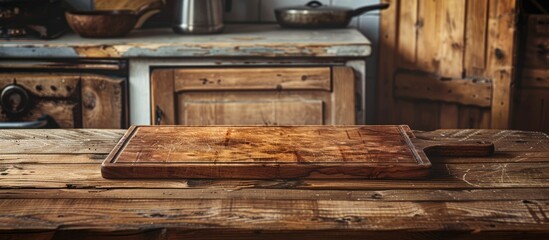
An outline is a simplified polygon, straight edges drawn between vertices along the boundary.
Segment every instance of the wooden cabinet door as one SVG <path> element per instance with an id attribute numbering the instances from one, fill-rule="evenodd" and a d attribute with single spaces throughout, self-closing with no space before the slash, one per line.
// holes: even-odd
<path id="1" fill-rule="evenodd" d="M 267 68 L 195 68 L 157 69 L 153 71 L 151 81 L 153 118 L 152 122 L 156 125 L 311 125 L 336 124 L 346 125 L 355 124 L 354 73 L 351 68 L 343 67 L 306 67 L 284 68 L 269 67 Z"/>
<path id="2" fill-rule="evenodd" d="M 381 14 L 380 75 L 378 87 L 378 122 L 385 124 L 409 124 L 415 129 L 429 130 L 440 128 L 508 128 L 510 123 L 514 70 L 513 64 L 515 49 L 516 0 L 383 0 L 391 3 L 391 8 Z"/>

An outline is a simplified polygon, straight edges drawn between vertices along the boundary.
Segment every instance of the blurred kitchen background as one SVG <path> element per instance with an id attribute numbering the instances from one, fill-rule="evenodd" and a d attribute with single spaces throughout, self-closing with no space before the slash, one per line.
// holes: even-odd
<path id="1" fill-rule="evenodd" d="M 289 6 L 304 5 L 311 0 L 230 0 L 231 7 L 226 10 L 224 17 L 225 22 L 230 23 L 276 23 L 274 12 L 274 8 Z M 369 88 L 367 90 L 367 97 L 366 102 L 371 103 L 375 102 L 375 93 L 378 68 L 377 64 L 379 57 L 378 53 L 379 35 L 379 20 L 380 18 L 379 11 L 372 11 L 353 19 L 350 26 L 359 29 L 372 43 L 373 52 L 367 63 L 367 80 Z M 356 8 L 372 4 L 376 4 L 380 2 L 379 0 L 318 0 L 324 4 Z M 65 0 L 75 8 L 83 10 L 95 9 L 95 5 L 99 5 L 104 1 L 114 1 L 112 0 Z M 160 21 L 159 19 L 166 18 L 169 13 L 164 13 L 156 16 L 151 19 L 148 24 L 155 24 L 155 20 Z M 136 5 L 138 5 L 139 0 L 136 0 Z"/>

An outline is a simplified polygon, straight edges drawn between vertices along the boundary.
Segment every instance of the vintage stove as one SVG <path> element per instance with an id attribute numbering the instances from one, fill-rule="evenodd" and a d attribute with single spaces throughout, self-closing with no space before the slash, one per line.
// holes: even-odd
<path id="1" fill-rule="evenodd" d="M 50 39 L 59 37 L 68 30 L 64 14 L 63 1 L 59 0 L 0 0 L 0 38 L 5 39 Z"/>

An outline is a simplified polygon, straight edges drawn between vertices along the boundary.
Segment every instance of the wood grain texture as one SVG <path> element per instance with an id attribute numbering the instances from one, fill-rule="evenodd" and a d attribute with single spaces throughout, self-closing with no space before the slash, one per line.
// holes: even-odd
<path id="1" fill-rule="evenodd" d="M 161 114 L 160 125 L 186 125 L 190 126 L 221 125 L 264 125 L 269 126 L 292 125 L 320 125 L 324 124 L 341 125 L 351 125 L 356 123 L 355 74 L 352 68 L 346 67 L 247 67 L 225 67 L 223 68 L 189 68 L 155 69 L 152 74 L 152 96 L 153 122 L 158 120 L 157 114 Z"/>
<path id="2" fill-rule="evenodd" d="M 394 93 L 396 97 L 402 97 L 418 99 L 426 99 L 436 101 L 440 101 L 453 103 L 457 103 L 463 105 L 473 105 L 483 107 L 489 107 L 492 103 L 492 84 L 486 82 L 473 79 L 460 79 L 442 80 L 433 75 L 409 72 L 397 72 L 395 78 L 395 86 Z"/>
<path id="3" fill-rule="evenodd" d="M 486 31 L 488 19 L 489 0 L 469 0 L 467 3 L 465 36 L 465 49 L 464 54 L 465 74 L 468 76 L 481 76 L 485 75 L 487 60 L 486 52 L 487 40 L 487 31 Z"/>
<path id="4" fill-rule="evenodd" d="M 316 90 L 331 91 L 331 70 L 329 67 L 317 68 L 261 68 L 225 68 L 177 69 L 174 73 L 176 92 L 187 91 L 202 91 L 241 90 Z"/>
<path id="5" fill-rule="evenodd" d="M 515 110 L 514 127 L 518 129 L 534 131 L 540 131 L 549 133 L 549 89 L 530 89 L 526 88 L 518 91 Z"/>
<path id="6" fill-rule="evenodd" d="M 521 87 L 526 88 L 548 88 L 549 90 L 549 70 L 543 69 L 527 68 L 523 68 L 522 70 L 521 68 L 522 75 L 521 73 L 520 83 Z"/>
<path id="7" fill-rule="evenodd" d="M 514 57 L 516 50 L 516 28 L 517 14 L 516 16 L 517 1 L 506 1 L 490 0 L 489 22 L 488 27 L 489 31 L 488 38 L 488 67 L 487 74 L 493 82 L 493 102 L 491 110 L 491 127 L 497 129 L 505 129 L 509 128 L 511 123 L 512 101 L 514 93 L 515 83 L 514 85 L 515 77 Z"/>
<path id="8" fill-rule="evenodd" d="M 151 118 L 152 116 L 151 122 L 154 125 L 176 125 L 175 93 L 174 78 L 174 69 L 154 69 L 151 74 L 151 107 L 152 111 Z"/>
<path id="9" fill-rule="evenodd" d="M 431 165 L 425 153 L 427 152 L 437 156 L 490 156 L 494 151 L 493 144 L 478 142 L 462 142 L 458 143 L 432 142 L 410 138 L 408 135 L 410 131 L 407 126 L 380 126 L 330 127 L 313 126 L 309 127 L 131 127 L 102 165 L 102 177 L 115 179 L 156 178 L 203 178 L 260 179 L 305 177 L 310 178 L 379 178 L 400 179 L 425 177 Z"/>
<path id="10" fill-rule="evenodd" d="M 192 126 L 215 125 L 239 125 L 243 126 L 248 125 L 280 126 L 297 125 L 322 125 L 324 116 L 323 101 L 305 100 L 284 100 L 280 101 L 258 100 L 246 100 L 233 102 L 211 102 L 187 101 L 180 105 L 179 111 L 184 118 L 179 121 L 180 125 Z"/>
<path id="11" fill-rule="evenodd" d="M 126 106 L 126 87 L 125 79 L 110 77 L 109 78 L 97 75 L 89 75 L 81 75 L 81 82 L 82 86 L 81 90 L 82 102 L 82 127 L 86 128 L 107 129 L 119 129 L 126 128 L 128 124 L 128 120 Z"/>
<path id="12" fill-rule="evenodd" d="M 414 132 L 416 138 L 427 141 L 490 141 L 495 143 L 497 152 L 493 156 L 484 158 L 434 157 L 431 175 L 428 179 L 408 180 L 360 179 L 277 179 L 253 180 L 233 179 L 112 180 L 101 178 L 100 163 L 125 132 L 121 130 L 0 130 L 0 238 L 31 239 L 176 239 L 254 238 L 311 239 L 327 238 L 342 239 L 372 238 L 378 239 L 546 239 L 549 233 L 547 220 L 549 179 L 549 135 L 533 132 L 466 129 L 468 130 L 439 130 L 431 132 Z M 93 153 L 81 153 L 92 143 L 99 148 Z M 48 146 L 55 146 L 55 151 L 48 151 Z"/>
<path id="13" fill-rule="evenodd" d="M 482 126 L 486 128 L 509 128 L 509 110 L 513 99 L 514 77 L 513 61 L 515 60 L 516 30 L 515 21 L 517 14 L 515 0 L 497 1 L 492 0 L 462 1 L 421 0 L 423 1 L 394 1 L 390 10 L 381 12 L 381 32 L 385 34 L 380 43 L 380 64 L 378 120 L 379 124 L 408 124 L 415 129 L 431 130 L 443 127 L 468 128 Z M 437 79 L 446 81 L 429 81 L 430 77 L 417 77 L 399 74 L 412 71 L 427 73 Z M 482 89 L 469 89 L 465 87 L 472 82 L 485 84 L 490 88 Z M 482 105 L 475 101 L 478 92 L 482 93 Z M 469 96 L 464 104 L 461 95 Z M 408 98 L 399 99 L 404 93 Z M 445 84 L 436 85 L 441 82 Z"/>
<path id="14" fill-rule="evenodd" d="M 430 164 L 421 148 L 415 149 L 408 135 L 409 128 L 405 126 L 384 126 L 328 127 L 313 126 L 305 127 L 131 127 L 102 165 L 102 175 L 107 178 L 221 178 L 254 179 L 287 178 L 303 177 L 320 178 L 408 178 L 426 177 Z"/>
<path id="15" fill-rule="evenodd" d="M 339 125 L 352 125 L 356 123 L 356 111 L 355 80 L 355 75 L 353 69 L 346 67 L 333 67 L 333 91 L 331 103 L 333 104 L 332 109 L 333 112 L 332 117 L 333 117 L 332 124 Z"/>

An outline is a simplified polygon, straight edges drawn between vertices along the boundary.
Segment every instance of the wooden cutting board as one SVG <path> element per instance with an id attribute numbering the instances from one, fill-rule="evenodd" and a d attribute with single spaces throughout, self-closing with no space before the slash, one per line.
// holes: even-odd
<path id="1" fill-rule="evenodd" d="M 480 142 L 464 143 L 427 142 L 416 138 L 408 126 L 306 126 L 284 127 L 230 127 L 134 126 L 129 129 L 103 163 L 101 168 L 103 177 L 115 179 L 136 178 L 229 178 L 252 179 L 291 178 L 377 178 L 406 179 L 427 177 L 431 164 L 425 152 L 438 155 L 455 156 L 484 156 L 492 154 L 494 150 L 493 144 Z"/>

